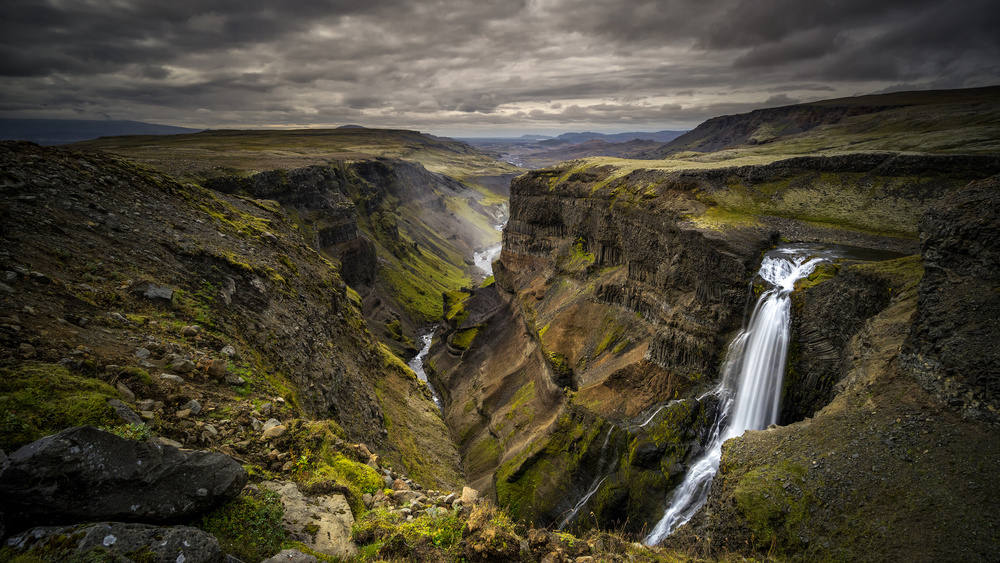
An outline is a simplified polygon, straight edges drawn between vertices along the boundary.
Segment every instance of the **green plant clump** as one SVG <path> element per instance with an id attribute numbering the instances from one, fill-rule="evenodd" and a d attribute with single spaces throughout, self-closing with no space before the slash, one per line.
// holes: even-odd
<path id="1" fill-rule="evenodd" d="M 216 536 L 225 553 L 246 561 L 259 561 L 272 556 L 281 550 L 288 537 L 282 523 L 284 511 L 279 495 L 272 491 L 264 491 L 244 493 L 225 505 L 204 516 L 196 526 Z"/>

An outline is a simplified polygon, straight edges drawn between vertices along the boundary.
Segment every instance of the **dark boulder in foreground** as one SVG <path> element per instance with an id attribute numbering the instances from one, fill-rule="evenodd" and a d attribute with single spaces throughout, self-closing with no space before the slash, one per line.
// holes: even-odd
<path id="1" fill-rule="evenodd" d="M 103 522 L 80 526 L 51 526 L 34 528 L 9 538 L 4 545 L 18 555 L 44 554 L 50 557 L 55 556 L 68 560 L 76 556 L 83 556 L 96 549 L 116 555 L 115 561 L 137 561 L 163 563 L 221 563 L 223 559 L 221 547 L 215 537 L 199 529 L 185 526 L 167 527 L 132 523 Z"/>
<path id="2" fill-rule="evenodd" d="M 69 524 L 78 522 L 108 520 L 159 524 L 181 522 L 212 509 L 237 495 L 246 484 L 247 474 L 237 462 L 224 454 L 196 451 L 182 451 L 172 446 L 128 440 L 92 427 L 75 427 L 41 439 L 25 446 L 10 455 L 8 465 L 0 471 L 0 512 L 5 514 L 9 531 L 21 530 L 36 524 Z"/>

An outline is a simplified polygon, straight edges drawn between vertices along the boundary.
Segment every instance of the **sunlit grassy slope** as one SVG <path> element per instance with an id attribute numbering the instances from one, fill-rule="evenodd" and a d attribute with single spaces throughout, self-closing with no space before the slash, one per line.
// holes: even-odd
<path id="1" fill-rule="evenodd" d="M 107 137 L 75 144 L 76 148 L 95 149 L 124 155 L 164 170 L 184 180 L 236 172 L 250 173 L 263 170 L 288 169 L 340 160 L 357 160 L 375 157 L 399 158 L 418 162 L 430 171 L 446 174 L 460 180 L 472 180 L 478 177 L 521 173 L 521 169 L 496 160 L 464 143 L 407 130 L 349 128 L 345 129 L 291 130 L 212 130 L 186 135 Z"/>

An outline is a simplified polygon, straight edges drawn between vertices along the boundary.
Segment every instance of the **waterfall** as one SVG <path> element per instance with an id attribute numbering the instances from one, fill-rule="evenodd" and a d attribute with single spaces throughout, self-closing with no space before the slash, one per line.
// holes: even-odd
<path id="1" fill-rule="evenodd" d="M 711 429 L 709 443 L 704 454 L 689 469 L 683 481 L 673 492 L 664 515 L 644 541 L 648 545 L 658 544 L 678 527 L 688 521 L 706 501 L 713 477 L 718 470 L 724 441 L 750 430 L 760 430 L 777 421 L 789 336 L 790 312 L 790 295 L 796 281 L 809 275 L 817 264 L 826 258 L 811 258 L 803 249 L 780 249 L 764 257 L 758 275 L 771 286 L 760 295 L 748 324 L 734 339 L 728 348 L 719 386 L 708 394 L 718 397 L 721 412 Z"/>

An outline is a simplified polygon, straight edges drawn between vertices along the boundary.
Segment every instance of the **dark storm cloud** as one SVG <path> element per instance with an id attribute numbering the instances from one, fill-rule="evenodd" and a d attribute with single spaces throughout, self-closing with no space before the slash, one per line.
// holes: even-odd
<path id="1" fill-rule="evenodd" d="M 420 2 L 401 0 L 284 0 L 179 0 L 167 1 L 12 0 L 0 5 L 0 111 L 5 116 L 101 115 L 209 126 L 334 124 L 341 118 L 370 125 L 442 129 L 555 127 L 563 123 L 625 128 L 691 126 L 713 115 L 787 103 L 883 90 L 906 85 L 913 88 L 981 86 L 1000 82 L 1000 4 L 992 0 L 645 0 L 440 0 Z"/>

